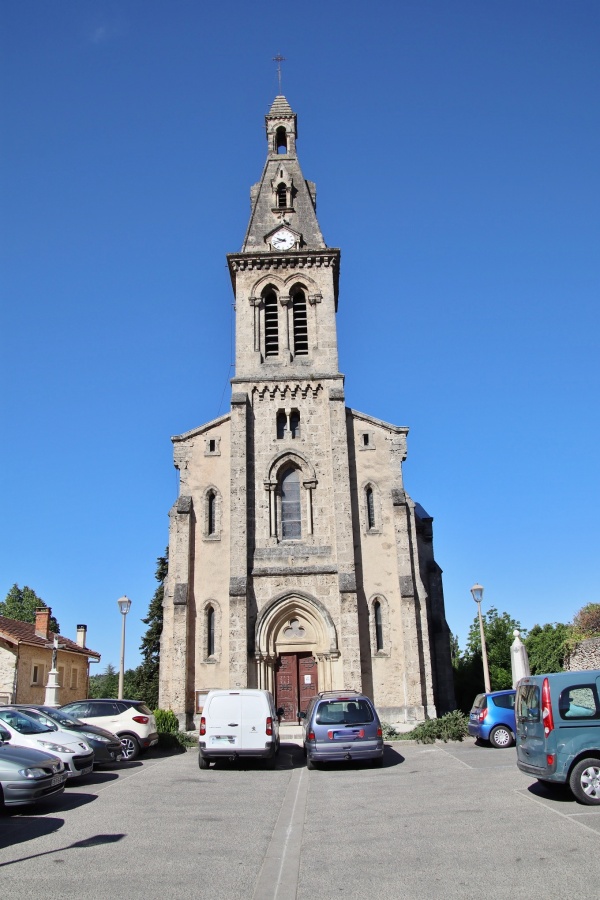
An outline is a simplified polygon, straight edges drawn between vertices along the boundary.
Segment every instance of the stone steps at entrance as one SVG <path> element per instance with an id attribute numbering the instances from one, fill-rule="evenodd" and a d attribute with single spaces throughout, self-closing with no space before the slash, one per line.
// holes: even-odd
<path id="1" fill-rule="evenodd" d="M 280 741 L 301 739 L 303 734 L 302 730 L 302 726 L 295 724 L 281 723 L 279 731 Z"/>

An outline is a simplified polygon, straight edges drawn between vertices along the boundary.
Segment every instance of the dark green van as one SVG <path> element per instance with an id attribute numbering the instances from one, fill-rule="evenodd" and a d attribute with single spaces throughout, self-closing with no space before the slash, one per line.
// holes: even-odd
<path id="1" fill-rule="evenodd" d="M 600 805 L 600 670 L 586 670 L 543 675 L 528 676 L 518 681 L 515 707 L 517 763 L 520 770 L 546 783 L 567 783 L 578 801 L 591 805 Z"/>

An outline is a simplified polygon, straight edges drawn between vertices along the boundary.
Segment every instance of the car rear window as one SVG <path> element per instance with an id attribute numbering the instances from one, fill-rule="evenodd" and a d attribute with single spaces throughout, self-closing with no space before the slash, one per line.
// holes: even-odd
<path id="1" fill-rule="evenodd" d="M 539 686 L 532 684 L 519 686 L 516 707 L 516 714 L 519 721 L 526 720 L 532 722 L 540 721 L 540 695 Z"/>
<path id="2" fill-rule="evenodd" d="M 480 694 L 476 696 L 473 705 L 473 709 L 481 709 L 487 707 L 487 699 L 485 694 Z"/>
<path id="3" fill-rule="evenodd" d="M 153 715 L 151 711 L 145 703 L 139 702 L 141 703 L 135 703 L 134 706 L 135 709 L 140 712 L 144 715 L 149 715 L 147 716 Z"/>
<path id="4" fill-rule="evenodd" d="M 495 706 L 508 709 L 513 709 L 515 705 L 515 694 L 508 694 L 496 695 L 490 698 L 493 702 Z"/>
<path id="5" fill-rule="evenodd" d="M 559 710 L 561 718 L 566 719 L 579 719 L 600 718 L 600 712 L 595 685 L 581 685 L 572 686 L 562 691 L 559 698 Z"/>
<path id="6" fill-rule="evenodd" d="M 315 724 L 332 724 L 337 725 L 358 723 L 356 724 L 371 723 L 374 719 L 373 711 L 368 701 L 361 699 L 354 700 L 340 700 L 322 701 L 318 707 L 315 719 Z"/>

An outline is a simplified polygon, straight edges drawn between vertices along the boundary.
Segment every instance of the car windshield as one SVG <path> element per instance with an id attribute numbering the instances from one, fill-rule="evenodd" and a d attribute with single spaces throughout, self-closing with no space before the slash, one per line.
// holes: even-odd
<path id="1" fill-rule="evenodd" d="M 369 703 L 363 699 L 357 699 L 355 700 L 338 700 L 324 701 L 320 703 L 316 715 L 316 724 L 331 724 L 335 725 L 366 724 L 372 722 L 374 717 Z"/>
<path id="2" fill-rule="evenodd" d="M 24 735 L 45 733 L 55 730 L 37 721 L 32 717 L 16 711 L 3 709 L 5 710 L 0 710 L 0 719 L 2 720 L 17 732 Z"/>
<path id="3" fill-rule="evenodd" d="M 57 709 L 42 709 L 39 711 L 58 724 L 70 727 L 83 725 L 84 723 L 80 720 Z"/>

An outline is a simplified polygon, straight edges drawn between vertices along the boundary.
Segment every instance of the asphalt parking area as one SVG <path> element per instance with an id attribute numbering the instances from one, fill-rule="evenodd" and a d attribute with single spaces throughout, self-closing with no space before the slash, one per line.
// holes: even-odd
<path id="1" fill-rule="evenodd" d="M 138 761 L 70 783 L 63 795 L 51 801 L 0 815 L 0 872 L 4 893 L 12 898 L 39 897 L 42 892 L 53 898 L 99 898 L 126 893 L 129 900 L 177 895 L 274 900 L 377 896 L 381 898 L 530 898 L 536 891 L 552 898 L 598 898 L 600 809 L 579 805 L 567 791 L 546 791 L 516 769 L 514 749 L 494 750 L 468 740 L 461 744 L 420 745 L 410 742 L 388 744 L 382 769 L 345 763 L 307 771 L 300 746 L 284 743 L 276 768 L 269 771 L 259 763 L 223 763 L 200 772 L 195 751 L 169 757 L 151 752 Z"/>

